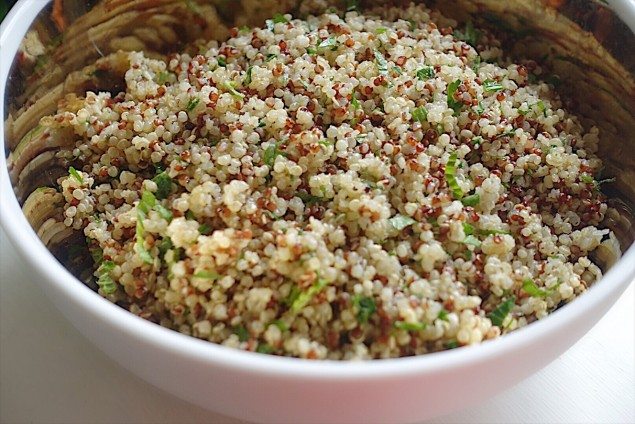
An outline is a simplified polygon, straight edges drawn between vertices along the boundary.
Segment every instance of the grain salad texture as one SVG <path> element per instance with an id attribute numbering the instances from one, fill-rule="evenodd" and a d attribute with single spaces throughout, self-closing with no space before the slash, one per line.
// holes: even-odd
<path id="1" fill-rule="evenodd" d="M 480 343 L 533 322 L 581 294 L 603 274 L 590 255 L 602 245 L 616 246 L 615 235 L 599 227 L 608 209 L 597 176 L 603 166 L 597 152 L 598 128 L 584 128 L 577 117 L 567 112 L 537 62 L 510 63 L 503 55 L 500 42 L 486 31 L 457 23 L 419 5 L 405 8 L 384 8 L 294 19 L 289 15 L 275 15 L 261 28 L 233 28 L 227 42 L 200 42 L 197 53 L 173 55 L 162 60 L 130 52 L 125 92 L 66 96 L 55 115 L 43 118 L 40 124 L 63 132 L 77 141 L 65 158 L 75 166 L 59 181 L 65 201 L 64 225 L 85 233 L 95 261 L 95 277 L 100 294 L 135 314 L 188 335 L 244 350 L 314 359 L 364 359 L 409 356 Z"/>

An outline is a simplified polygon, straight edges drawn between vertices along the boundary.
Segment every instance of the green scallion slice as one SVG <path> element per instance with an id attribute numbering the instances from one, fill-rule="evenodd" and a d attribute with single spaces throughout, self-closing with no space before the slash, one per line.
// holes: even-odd
<path id="1" fill-rule="evenodd" d="M 456 169 L 457 155 L 454 151 L 450 156 L 446 165 L 445 170 L 445 175 L 446 181 L 448 185 L 452 192 L 455 199 L 461 199 L 464 194 L 458 183 L 456 176 Z"/>

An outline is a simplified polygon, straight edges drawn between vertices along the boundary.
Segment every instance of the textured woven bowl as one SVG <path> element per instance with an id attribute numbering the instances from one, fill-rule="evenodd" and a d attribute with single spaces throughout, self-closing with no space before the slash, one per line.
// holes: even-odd
<path id="1" fill-rule="evenodd" d="M 503 338 L 477 346 L 416 357 L 362 362 L 315 362 L 239 351 L 188 337 L 141 319 L 100 297 L 83 280 L 89 279 L 89 262 L 68 254 L 68 246 L 84 238 L 59 225 L 55 191 L 37 188 L 51 185 L 68 167 L 53 157 L 57 141 L 29 150 L 19 144 L 42 116 L 52 113 L 58 99 L 66 93 L 118 87 L 117 50 L 142 49 L 160 54 L 179 49 L 185 42 L 201 37 L 227 37 L 227 27 L 261 23 L 276 12 L 291 11 L 306 13 L 310 7 L 295 0 L 261 0 L 255 13 L 244 13 L 249 1 L 110 0 L 93 2 L 68 0 L 51 3 L 20 0 L 0 27 L 0 77 L 2 153 L 0 160 L 0 222 L 21 257 L 40 274 L 40 286 L 80 332 L 120 364 L 156 386 L 203 407 L 248 420 L 274 422 L 414 422 L 475 404 L 501 391 L 544 367 L 584 335 L 602 317 L 635 276 L 634 222 L 632 208 L 635 203 L 635 36 L 635 2 L 629 1 L 596 2 L 587 0 L 536 0 L 524 1 L 468 0 L 427 2 L 460 21 L 471 19 L 514 36 L 506 48 L 514 55 L 539 58 L 547 51 L 558 58 L 550 65 L 563 80 L 559 89 L 577 113 L 597 121 L 603 133 L 600 150 L 608 174 L 618 178 L 610 193 L 611 205 L 620 212 L 609 216 L 604 224 L 617 233 L 624 255 L 589 292 L 545 318 Z M 36 34 L 44 43 L 44 51 L 21 41 Z M 107 63 L 111 72 L 94 72 L 101 64 Z"/>

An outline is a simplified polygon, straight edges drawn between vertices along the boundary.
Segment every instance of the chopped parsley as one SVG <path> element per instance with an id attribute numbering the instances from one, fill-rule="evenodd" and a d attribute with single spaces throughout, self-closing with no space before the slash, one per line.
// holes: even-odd
<path id="1" fill-rule="evenodd" d="M 456 39 L 466 42 L 474 47 L 476 47 L 481 35 L 479 31 L 475 29 L 472 22 L 468 21 L 465 26 L 464 30 L 455 30 L 454 35 Z"/>
<path id="2" fill-rule="evenodd" d="M 375 30 L 375 33 L 379 35 L 387 32 L 388 29 L 384 27 L 380 27 Z"/>
<path id="3" fill-rule="evenodd" d="M 346 3 L 346 10 L 347 12 L 354 11 L 358 11 L 359 9 L 359 0 L 347 0 Z"/>
<path id="4" fill-rule="evenodd" d="M 276 142 L 265 149 L 263 160 L 265 164 L 272 168 L 275 162 L 276 157 L 281 156 L 286 156 L 284 152 L 280 151 L 278 142 Z"/>
<path id="5" fill-rule="evenodd" d="M 212 228 L 207 224 L 201 224 L 198 228 L 198 232 L 203 235 L 207 235 L 211 232 Z"/>
<path id="6" fill-rule="evenodd" d="M 265 62 L 269 62 L 274 59 L 278 57 L 277 56 L 275 53 L 271 53 L 267 55 L 265 59 Z"/>
<path id="7" fill-rule="evenodd" d="M 304 292 L 300 292 L 296 299 L 292 302 L 290 310 L 294 313 L 298 313 L 310 302 L 312 298 L 322 290 L 328 283 L 326 280 L 318 278 L 316 282 L 307 290 Z"/>
<path id="8" fill-rule="evenodd" d="M 397 214 L 388 220 L 391 225 L 394 228 L 399 231 L 400 231 L 411 225 L 416 223 L 417 221 L 410 217 L 405 215 Z"/>
<path id="9" fill-rule="evenodd" d="M 375 60 L 377 65 L 378 71 L 381 75 L 387 75 L 388 71 L 388 64 L 383 54 L 377 50 L 375 50 L 374 53 Z"/>
<path id="10" fill-rule="evenodd" d="M 195 109 L 198 104 L 200 103 L 200 99 L 198 98 L 193 98 L 192 100 L 191 98 L 186 107 L 186 109 L 189 113 L 190 112 Z"/>
<path id="11" fill-rule="evenodd" d="M 478 194 L 471 194 L 473 195 L 469 195 L 462 198 L 461 201 L 465 206 L 470 206 L 472 207 L 478 205 L 480 201 L 480 195 Z"/>
<path id="12" fill-rule="evenodd" d="M 426 67 L 420 69 L 416 71 L 416 77 L 419 79 L 424 81 L 432 78 L 435 76 L 435 72 L 433 68 L 431 67 Z"/>
<path id="13" fill-rule="evenodd" d="M 243 326 L 238 326 L 233 328 L 233 333 L 237 335 L 240 342 L 245 342 L 250 339 L 250 335 L 247 329 Z"/>
<path id="14" fill-rule="evenodd" d="M 278 319 L 271 322 L 270 325 L 274 325 L 282 332 L 288 331 L 289 330 L 289 326 L 283 321 Z"/>
<path id="15" fill-rule="evenodd" d="M 353 92 L 350 104 L 351 104 L 351 107 L 355 110 L 357 110 L 361 108 L 361 105 L 359 101 L 356 96 L 356 92 Z"/>
<path id="16" fill-rule="evenodd" d="M 69 167 L 69 172 L 70 176 L 74 178 L 75 180 L 81 184 L 83 184 L 84 183 L 83 178 L 79 172 L 73 167 Z"/>
<path id="17" fill-rule="evenodd" d="M 168 197 L 172 189 L 172 180 L 169 176 L 165 170 L 155 176 L 152 180 L 157 186 L 157 189 L 155 193 L 156 198 L 160 200 L 164 199 Z"/>
<path id="18" fill-rule="evenodd" d="M 274 350 L 274 348 L 268 344 L 266 343 L 259 343 L 257 349 L 256 347 L 256 352 L 261 353 L 267 354 L 271 354 Z"/>
<path id="19" fill-rule="evenodd" d="M 249 67 L 246 72 L 244 82 L 243 80 L 243 85 L 249 85 L 252 81 L 252 74 L 253 66 L 249 66 Z"/>
<path id="20" fill-rule="evenodd" d="M 512 296 L 497 306 L 491 313 L 487 315 L 490 319 L 493 325 L 500 327 L 503 325 L 507 317 L 511 311 L 515 303 L 515 298 L 516 297 Z"/>
<path id="21" fill-rule="evenodd" d="M 376 305 L 374 299 L 370 297 L 363 297 L 359 295 L 353 296 L 353 304 L 357 310 L 357 318 L 360 323 L 367 323 L 369 319 L 376 311 Z"/>
<path id="22" fill-rule="evenodd" d="M 479 230 L 479 234 L 482 235 L 486 236 L 495 235 L 511 235 L 511 232 L 506 230 L 499 230 L 492 229 L 488 230 Z"/>
<path id="23" fill-rule="evenodd" d="M 439 313 L 437 317 L 439 319 L 447 322 L 448 320 L 449 311 L 442 309 Z"/>
<path id="24" fill-rule="evenodd" d="M 457 80 L 449 84 L 447 88 L 447 105 L 453 110 L 456 115 L 463 108 L 463 102 L 455 100 L 454 95 L 458 89 L 461 83 L 461 79 L 457 79 Z"/>
<path id="25" fill-rule="evenodd" d="M 227 65 L 226 58 L 222 56 L 218 56 L 217 59 L 218 65 L 221 67 L 226 67 Z"/>
<path id="26" fill-rule="evenodd" d="M 488 80 L 483 81 L 483 87 L 485 92 L 492 93 L 497 92 L 503 90 L 503 87 L 501 83 L 493 80 Z"/>
<path id="27" fill-rule="evenodd" d="M 426 108 L 422 106 L 413 110 L 412 115 L 413 119 L 421 123 L 427 122 L 428 113 Z"/>
<path id="28" fill-rule="evenodd" d="M 193 274 L 193 277 L 201 279 L 212 280 L 217 280 L 221 278 L 221 277 L 222 276 L 215 272 L 203 270 Z"/>
<path id="29" fill-rule="evenodd" d="M 411 323 L 411 322 L 400 321 L 396 321 L 395 323 L 394 321 L 394 328 L 399 329 L 407 331 L 420 331 L 424 330 L 427 326 L 427 324 L 426 323 L 418 322 Z"/>
<path id="30" fill-rule="evenodd" d="M 481 244 L 480 240 L 476 237 L 473 235 L 467 235 L 463 242 L 466 245 L 470 245 L 475 247 L 476 248 L 480 248 Z"/>
<path id="31" fill-rule="evenodd" d="M 287 23 L 290 21 L 283 15 L 278 13 L 274 15 L 272 19 L 273 21 L 273 23 Z"/>
<path id="32" fill-rule="evenodd" d="M 163 85 L 171 79 L 171 75 L 169 72 L 165 71 L 160 71 L 160 72 L 156 74 L 155 79 L 156 83 L 160 85 Z"/>
<path id="33" fill-rule="evenodd" d="M 544 298 L 550 295 L 550 291 L 539 288 L 532 279 L 525 279 L 523 283 L 522 289 L 528 294 L 533 297 L 539 297 Z"/>
<path id="34" fill-rule="evenodd" d="M 323 51 L 327 49 L 329 49 L 333 51 L 337 50 L 338 44 L 338 43 L 335 37 L 330 37 L 321 41 L 317 46 L 317 50 L 319 51 Z"/>

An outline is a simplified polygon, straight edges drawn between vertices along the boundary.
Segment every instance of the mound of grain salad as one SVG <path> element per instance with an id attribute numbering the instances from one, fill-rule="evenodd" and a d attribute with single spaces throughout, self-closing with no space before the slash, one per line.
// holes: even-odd
<path id="1" fill-rule="evenodd" d="M 101 295 L 142 317 L 191 336 L 250 351 L 314 359 L 364 359 L 409 356 L 480 343 L 533 322 L 584 292 L 602 273 L 588 256 L 602 243 L 615 241 L 609 230 L 598 228 L 607 208 L 595 177 L 603 164 L 597 156 L 598 129 L 584 130 L 578 118 L 568 113 L 535 62 L 512 64 L 504 58 L 499 43 L 489 32 L 461 26 L 421 6 L 329 13 L 303 20 L 276 14 L 261 28 L 235 28 L 229 41 L 203 43 L 199 55 L 175 54 L 164 61 L 131 52 L 125 92 L 68 96 L 50 120 L 71 130 L 76 138 L 69 175 L 59 180 L 66 200 L 65 225 L 84 231 L 96 262 L 94 275 Z"/>

